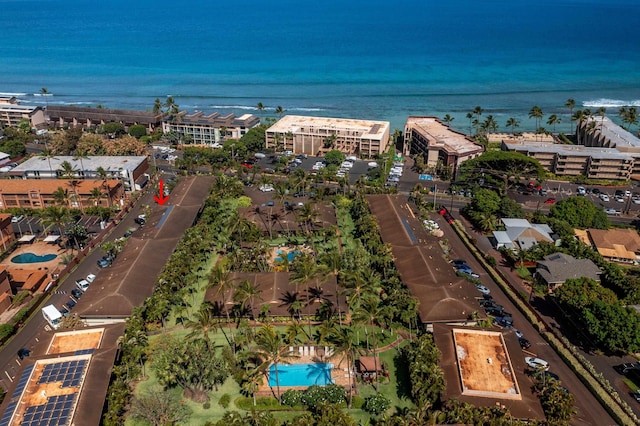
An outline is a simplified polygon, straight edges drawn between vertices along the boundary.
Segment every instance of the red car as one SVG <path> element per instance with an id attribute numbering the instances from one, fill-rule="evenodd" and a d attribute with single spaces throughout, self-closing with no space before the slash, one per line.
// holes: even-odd
<path id="1" fill-rule="evenodd" d="M 550 204 L 550 205 L 555 203 L 556 202 L 556 198 L 547 198 L 549 199 L 545 200 L 545 204 Z"/>
<path id="2" fill-rule="evenodd" d="M 252 169 L 253 167 L 253 165 L 249 163 L 245 163 L 247 162 L 243 163 L 242 162 L 241 166 L 248 169 Z"/>

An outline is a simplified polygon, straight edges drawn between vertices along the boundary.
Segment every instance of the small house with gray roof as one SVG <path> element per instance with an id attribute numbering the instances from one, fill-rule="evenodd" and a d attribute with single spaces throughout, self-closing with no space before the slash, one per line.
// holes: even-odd
<path id="1" fill-rule="evenodd" d="M 526 250 L 543 241 L 555 244 L 559 240 L 553 235 L 553 232 L 549 226 L 545 224 L 532 224 L 525 219 L 511 218 L 503 218 L 501 221 L 505 229 L 504 231 L 494 231 L 493 234 L 495 241 L 494 243 L 497 249 L 504 247 L 513 250 Z"/>
<path id="2" fill-rule="evenodd" d="M 536 272 L 536 278 L 547 285 L 549 290 L 555 289 L 562 285 L 567 279 L 588 278 L 600 283 L 600 270 L 590 259 L 577 259 L 570 255 L 563 253 L 554 253 L 544 257 L 543 260 L 537 261 Z"/>

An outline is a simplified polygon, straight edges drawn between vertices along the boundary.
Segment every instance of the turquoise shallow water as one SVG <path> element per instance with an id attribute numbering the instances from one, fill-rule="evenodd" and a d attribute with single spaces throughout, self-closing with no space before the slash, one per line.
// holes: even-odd
<path id="1" fill-rule="evenodd" d="M 337 0 L 310 2 L 287 0 L 249 0 L 242 3 L 196 0 L 186 3 L 165 0 L 113 1 L 108 5 L 77 0 L 0 0 L 4 24 L 0 41 L 0 92 L 16 94 L 28 104 L 72 104 L 150 110 L 156 97 L 174 96 L 178 104 L 189 111 L 255 113 L 258 101 L 269 107 L 262 115 L 272 116 L 275 105 L 281 105 L 288 113 L 391 120 L 394 128 L 402 128 L 407 115 L 454 115 L 453 126 L 467 131 L 466 113 L 479 104 L 503 126 L 508 116 L 520 117 L 523 127 L 533 126 L 526 114 L 533 105 L 540 105 L 545 113 L 569 114 L 562 106 L 569 97 L 575 98 L 579 107 L 607 106 L 611 112 L 619 105 L 640 105 L 640 47 L 635 32 L 640 14 L 640 3 L 635 0 L 540 0 L 534 4 L 520 0 L 455 0 L 444 2 L 412 0 L 352 2 Z M 53 96 L 37 96 L 44 86 Z M 559 126 L 569 128 L 568 118 Z"/>
<path id="2" fill-rule="evenodd" d="M 10 259 L 12 263 L 21 264 L 25 264 L 46 262 L 50 261 L 56 258 L 58 256 L 55 254 L 48 254 L 41 256 L 36 255 L 33 253 L 23 253 Z"/>
<path id="3" fill-rule="evenodd" d="M 323 386 L 332 383 L 331 374 L 331 370 L 334 364 L 322 363 L 314 363 L 310 364 L 278 364 L 278 381 L 280 386 L 305 386 L 318 385 Z M 271 365 L 269 375 L 269 386 L 276 386 L 275 366 Z"/>

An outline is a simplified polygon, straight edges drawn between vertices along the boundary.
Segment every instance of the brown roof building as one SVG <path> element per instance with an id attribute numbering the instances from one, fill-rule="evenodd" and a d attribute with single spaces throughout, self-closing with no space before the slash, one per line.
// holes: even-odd
<path id="1" fill-rule="evenodd" d="M 463 322 L 469 319 L 474 312 L 484 315 L 477 300 L 478 290 L 464 278 L 457 276 L 454 270 L 445 258 L 437 239 L 426 232 L 420 221 L 413 213 L 404 196 L 382 195 L 369 195 L 367 197 L 371 210 L 377 221 L 383 241 L 391 245 L 396 267 L 403 281 L 419 303 L 418 309 L 423 323 L 446 322 Z"/>
<path id="2" fill-rule="evenodd" d="M 260 314 L 268 316 L 284 316 L 293 315 L 291 307 L 292 303 L 298 301 L 303 303 L 299 315 L 315 315 L 321 304 L 326 301 L 331 303 L 338 313 L 345 314 L 347 305 L 346 300 L 338 288 L 336 276 L 332 275 L 323 280 L 317 278 L 305 283 L 294 283 L 290 281 L 292 275 L 287 272 L 271 272 L 253 273 L 235 272 L 230 274 L 230 281 L 237 285 L 246 280 L 259 290 L 260 294 L 247 301 L 248 310 L 244 313 L 250 317 L 256 317 Z M 237 304 L 231 291 L 224 294 L 220 293 L 216 288 L 209 288 L 206 293 L 205 300 L 211 302 L 217 310 L 218 315 L 222 316 L 231 311 Z"/>
<path id="3" fill-rule="evenodd" d="M 78 180 L 50 179 L 36 180 L 10 179 L 4 180 L 0 186 L 0 208 L 25 208 L 42 209 L 56 204 L 54 194 L 62 189 L 66 197 L 66 203 L 69 208 L 78 208 L 98 205 L 106 207 L 119 202 L 124 193 L 121 180 Z M 101 192 L 102 197 L 98 200 L 93 193 L 96 188 Z"/>
<path id="4" fill-rule="evenodd" d="M 141 111 L 100 108 L 79 107 L 71 106 L 49 105 L 46 109 L 46 113 L 51 123 L 57 127 L 62 128 L 66 126 L 81 126 L 85 128 L 94 128 L 99 125 L 111 122 L 123 123 L 126 127 L 133 125 L 145 125 L 150 133 L 162 124 L 163 117 L 162 113 L 155 114 L 151 112 Z"/>
<path id="5" fill-rule="evenodd" d="M 632 229 L 622 229 L 614 228 L 609 230 L 591 229 L 586 230 L 586 235 L 593 248 L 597 250 L 604 258 L 610 261 L 624 263 L 636 263 L 640 258 L 640 236 L 636 230 Z M 583 230 L 581 241 L 585 242 Z"/>

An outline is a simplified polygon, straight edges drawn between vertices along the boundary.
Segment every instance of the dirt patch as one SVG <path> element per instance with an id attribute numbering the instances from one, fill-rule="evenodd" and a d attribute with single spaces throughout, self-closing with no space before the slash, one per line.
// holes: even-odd
<path id="1" fill-rule="evenodd" d="M 460 377 L 462 385 L 463 395 L 484 396 L 494 397 L 498 395 L 502 398 L 515 399 L 521 399 L 521 395 L 501 333 L 497 332 L 474 330 L 465 330 L 455 329 L 453 333 Z"/>

